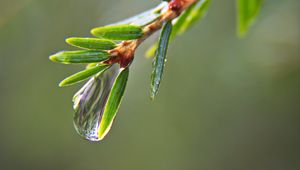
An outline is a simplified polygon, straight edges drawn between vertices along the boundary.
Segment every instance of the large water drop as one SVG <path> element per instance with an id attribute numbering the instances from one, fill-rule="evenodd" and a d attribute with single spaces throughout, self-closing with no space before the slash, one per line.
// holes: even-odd
<path id="1" fill-rule="evenodd" d="M 86 139 L 92 141 L 98 141 L 100 140 L 98 135 L 99 127 L 101 121 L 104 108 L 109 94 L 116 78 L 120 71 L 119 66 L 115 65 L 100 75 L 97 75 L 93 77 L 75 94 L 73 99 L 74 105 L 73 107 L 75 111 L 74 120 L 74 125 L 78 133 Z"/>

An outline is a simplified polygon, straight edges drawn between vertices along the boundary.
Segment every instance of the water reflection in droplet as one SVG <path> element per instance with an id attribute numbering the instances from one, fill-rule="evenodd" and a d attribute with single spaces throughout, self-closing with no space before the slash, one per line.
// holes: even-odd
<path id="1" fill-rule="evenodd" d="M 74 120 L 74 124 L 76 129 L 79 134 L 88 140 L 93 141 L 98 141 L 100 140 L 98 136 L 99 127 L 102 117 L 103 112 L 107 99 L 112 87 L 115 80 L 120 71 L 119 67 L 116 65 L 114 65 L 105 72 L 100 75 L 94 76 L 74 95 L 73 100 L 74 104 L 73 107 L 75 111 Z"/>

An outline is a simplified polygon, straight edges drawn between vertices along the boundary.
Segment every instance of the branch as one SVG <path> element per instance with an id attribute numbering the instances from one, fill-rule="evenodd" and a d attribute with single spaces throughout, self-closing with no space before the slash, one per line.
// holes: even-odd
<path id="1" fill-rule="evenodd" d="M 168 3 L 168 9 L 163 13 L 161 15 L 158 19 L 143 28 L 143 34 L 139 39 L 133 40 L 124 41 L 121 43 L 115 48 L 107 52 L 110 54 L 110 59 L 104 62 L 106 64 L 120 63 L 120 67 L 124 68 L 128 66 L 133 60 L 135 51 L 142 42 L 148 38 L 154 33 L 162 28 L 163 23 L 165 23 L 174 19 L 180 15 L 186 9 L 193 4 L 199 0 L 173 0 Z"/>

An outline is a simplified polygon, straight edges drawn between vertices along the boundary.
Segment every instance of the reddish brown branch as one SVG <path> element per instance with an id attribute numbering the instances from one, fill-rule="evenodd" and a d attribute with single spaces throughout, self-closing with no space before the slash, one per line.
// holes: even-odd
<path id="1" fill-rule="evenodd" d="M 194 3 L 198 1 L 199 0 L 173 0 L 168 3 L 168 10 L 164 13 L 156 20 L 152 23 L 148 25 L 143 28 L 143 36 L 136 40 L 131 40 L 122 42 L 119 46 L 114 49 L 109 51 L 111 57 L 109 60 L 105 62 L 106 64 L 119 63 L 121 68 L 127 67 L 132 61 L 134 59 L 134 55 L 135 51 L 140 44 L 155 32 L 161 29 L 162 25 L 166 22 L 172 20 L 177 17 L 185 10 Z"/>

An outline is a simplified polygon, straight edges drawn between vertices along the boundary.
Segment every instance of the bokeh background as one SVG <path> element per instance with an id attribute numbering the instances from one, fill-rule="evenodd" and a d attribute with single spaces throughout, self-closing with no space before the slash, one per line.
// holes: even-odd
<path id="1" fill-rule="evenodd" d="M 170 47 L 166 69 L 158 97 L 153 103 L 149 98 L 149 88 L 151 68 L 151 60 L 144 58 L 144 51 L 154 42 L 154 38 L 148 41 L 139 49 L 132 67 L 128 84 L 124 99 L 113 127 L 106 139 L 99 143 L 91 143 L 80 138 L 74 130 L 72 120 L 73 114 L 71 98 L 79 86 L 60 88 L 56 84 L 65 77 L 80 70 L 83 66 L 61 65 L 49 61 L 48 56 L 58 51 L 72 48 L 65 44 L 64 39 L 71 36 L 88 36 L 91 28 L 111 23 L 133 15 L 156 5 L 160 1 L 122 0 L 0 0 L 0 169 L 7 170 L 13 169 L 48 170 L 94 170 L 98 169 L 113 170 L 130 170 L 134 169 L 153 170 L 181 170 L 185 169 L 224 170 L 300 170 L 300 7 L 300 0 L 266 0 L 258 20 L 245 39 L 237 39 L 235 31 L 235 1 L 213 1 L 207 17 L 182 36 L 178 37 Z"/>

